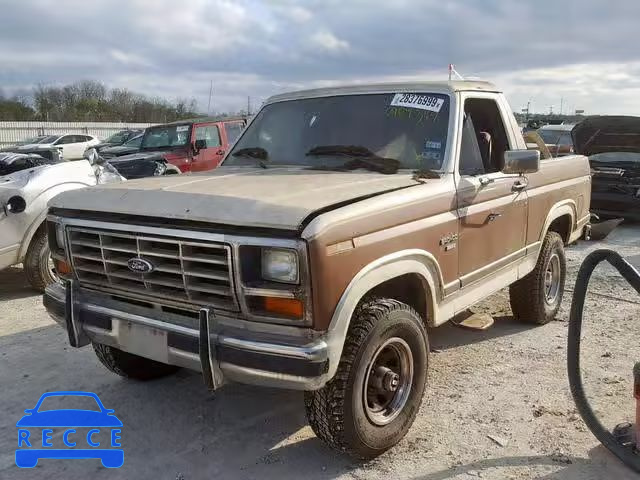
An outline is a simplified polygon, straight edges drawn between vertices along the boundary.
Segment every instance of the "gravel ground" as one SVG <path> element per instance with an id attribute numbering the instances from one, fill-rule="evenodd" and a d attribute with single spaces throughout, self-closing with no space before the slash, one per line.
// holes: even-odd
<path id="1" fill-rule="evenodd" d="M 569 393 L 565 369 L 567 320 L 575 274 L 585 254 L 603 244 L 585 243 L 567 249 L 569 273 L 563 307 L 557 321 L 537 328 L 513 321 L 506 292 L 500 292 L 473 309 L 494 315 L 496 325 L 484 332 L 467 331 L 448 324 L 430 332 L 432 352 L 428 388 L 420 413 L 408 435 L 396 448 L 370 463 L 356 463 L 329 450 L 315 437 L 305 422 L 301 393 L 228 384 L 214 395 L 208 394 L 199 375 L 184 370 L 167 379 L 146 383 L 126 381 L 104 370 L 89 347 L 77 350 L 67 347 L 66 334 L 45 314 L 40 298 L 27 287 L 19 267 L 0 272 L 0 444 L 0 478 L 119 478 L 187 480 L 203 478 L 318 479 L 352 479 L 403 478 L 427 480 L 484 478 L 489 479 L 567 479 L 635 478 L 600 446 L 578 417 Z M 43 392 L 54 390 L 85 390 L 97 393 L 107 408 L 113 408 L 123 423 L 124 466 L 117 470 L 103 468 L 98 460 L 42 460 L 34 470 L 18 470 L 13 461 L 17 435 L 15 424 L 25 408 L 31 408 Z M 588 389 L 597 411 L 608 426 L 633 419 L 632 372 L 640 323 L 635 321 L 640 299 L 612 269 L 598 268 L 587 303 L 583 366 Z M 640 227 L 620 227 L 604 243 L 625 255 L 640 255 Z"/>

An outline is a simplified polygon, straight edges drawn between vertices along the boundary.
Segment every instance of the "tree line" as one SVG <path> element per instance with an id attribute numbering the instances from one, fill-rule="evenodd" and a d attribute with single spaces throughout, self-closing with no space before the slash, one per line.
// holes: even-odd
<path id="1" fill-rule="evenodd" d="M 71 122 L 136 122 L 163 123 L 198 116 L 195 99 L 178 98 L 175 103 L 159 97 L 150 97 L 122 88 L 109 89 L 99 81 L 86 80 L 63 86 L 37 85 L 30 96 L 21 96 L 5 97 L 0 90 L 0 121 L 48 121 Z"/>

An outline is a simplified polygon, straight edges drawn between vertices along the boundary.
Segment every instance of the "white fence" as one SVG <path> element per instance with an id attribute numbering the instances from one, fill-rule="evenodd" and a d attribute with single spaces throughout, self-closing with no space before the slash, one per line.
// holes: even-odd
<path id="1" fill-rule="evenodd" d="M 120 130 L 127 128 L 145 128 L 151 125 L 150 123 L 113 123 L 91 122 L 16 122 L 0 121 L 0 146 L 7 146 L 17 143 L 26 138 L 33 137 L 39 135 L 51 135 L 73 133 L 94 135 L 100 139 L 104 139 L 110 135 Z"/>

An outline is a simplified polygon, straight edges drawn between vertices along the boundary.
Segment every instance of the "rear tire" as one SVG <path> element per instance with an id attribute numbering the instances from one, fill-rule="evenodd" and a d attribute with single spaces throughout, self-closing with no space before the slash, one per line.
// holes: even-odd
<path id="1" fill-rule="evenodd" d="M 305 407 L 308 420 L 315 434 L 329 446 L 358 458 L 368 459 L 378 456 L 399 442 L 405 435 L 413 423 L 421 403 L 426 383 L 429 350 L 426 330 L 422 319 L 410 306 L 391 299 L 375 299 L 360 306 L 352 318 L 336 375 L 322 388 L 316 391 L 305 392 Z"/>
<path id="2" fill-rule="evenodd" d="M 172 374 L 179 370 L 179 367 L 159 362 L 126 352 L 111 346 L 97 343 L 93 343 L 93 347 L 97 357 L 103 365 L 111 371 L 123 377 L 143 381 L 151 380 L 164 377 Z"/>
<path id="3" fill-rule="evenodd" d="M 32 239 L 27 251 L 23 265 L 26 276 L 28 281 L 33 288 L 41 292 L 44 292 L 45 287 L 58 281 L 58 278 L 53 268 L 46 230 L 41 227 L 36 233 Z"/>
<path id="4" fill-rule="evenodd" d="M 528 323 L 543 325 L 554 319 L 560 307 L 563 295 L 566 273 L 566 263 L 563 240 L 557 232 L 547 232 L 536 266 L 533 271 L 510 286 L 510 303 L 514 315 L 518 320 Z"/>

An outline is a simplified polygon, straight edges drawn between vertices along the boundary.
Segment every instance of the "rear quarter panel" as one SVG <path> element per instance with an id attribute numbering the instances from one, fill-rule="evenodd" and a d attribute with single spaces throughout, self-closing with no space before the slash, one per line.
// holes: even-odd
<path id="1" fill-rule="evenodd" d="M 529 214 L 526 239 L 527 246 L 542 239 L 543 231 L 549 214 L 553 214 L 553 210 L 561 205 L 566 205 L 570 206 L 574 214 L 572 230 L 577 228 L 577 222 L 589 215 L 591 188 L 590 166 L 586 157 L 578 155 L 573 155 L 556 158 L 541 160 L 539 172 L 527 175 L 529 183 L 528 188 Z"/>

